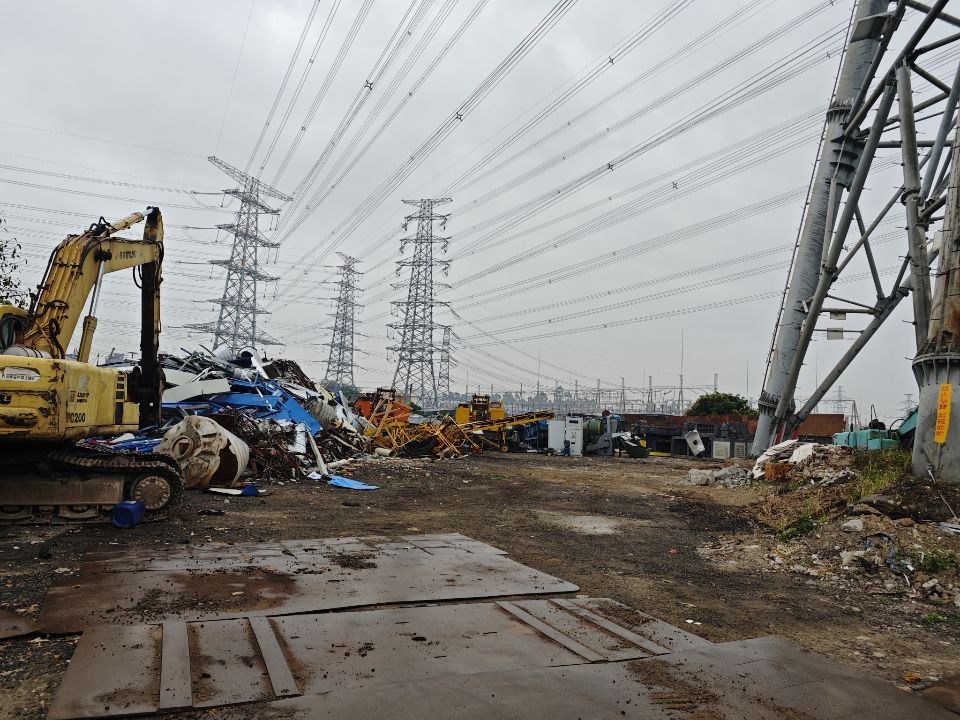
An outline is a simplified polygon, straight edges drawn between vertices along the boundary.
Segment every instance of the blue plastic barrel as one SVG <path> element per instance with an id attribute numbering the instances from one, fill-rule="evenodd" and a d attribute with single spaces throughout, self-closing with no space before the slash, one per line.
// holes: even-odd
<path id="1" fill-rule="evenodd" d="M 126 529 L 134 527 L 142 521 L 145 515 L 145 507 L 142 501 L 123 501 L 114 506 L 111 512 L 111 521 L 114 527 L 122 529 Z"/>

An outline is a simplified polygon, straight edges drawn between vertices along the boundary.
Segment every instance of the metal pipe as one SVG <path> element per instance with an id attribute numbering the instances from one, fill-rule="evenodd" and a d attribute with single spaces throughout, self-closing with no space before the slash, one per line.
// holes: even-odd
<path id="1" fill-rule="evenodd" d="M 924 46 L 917 48 L 913 55 L 914 57 L 918 57 L 923 54 L 932 51 L 956 41 L 960 39 L 960 33 L 956 33 Z"/>
<path id="2" fill-rule="evenodd" d="M 919 112 L 939 103 L 948 97 L 948 93 L 943 92 L 914 106 L 914 113 Z M 889 126 L 895 125 L 901 122 L 901 118 L 899 114 L 889 119 L 886 124 Z"/>
<path id="3" fill-rule="evenodd" d="M 792 434 L 796 427 L 809 415 L 880 327 L 887 320 L 903 298 L 909 293 L 905 288 L 899 288 L 891 297 L 884 300 L 883 305 L 879 312 L 847 350 L 837 363 L 803 405 L 789 421 L 786 425 L 785 436 Z"/>
<path id="4" fill-rule="evenodd" d="M 758 400 L 760 415 L 751 454 L 760 454 L 775 441 L 781 422 L 774 413 L 784 395 L 789 373 L 806 317 L 805 303 L 815 290 L 820 276 L 825 224 L 830 213 L 829 202 L 830 181 L 835 180 L 844 188 L 849 187 L 859 160 L 861 144 L 844 137 L 843 133 L 853 100 L 867 82 L 867 73 L 880 43 L 875 37 L 848 41 L 826 116 L 826 121 L 795 252 L 776 325 L 770 354 L 767 358 L 762 391 Z M 857 0 L 853 22 L 857 23 L 885 11 L 890 0 Z M 787 393 L 787 403 L 792 405 L 792 388 Z M 841 202 L 840 193 L 836 193 L 835 202 Z"/>
<path id="5" fill-rule="evenodd" d="M 929 265 L 926 255 L 926 231 L 919 214 L 920 179 L 916 141 L 916 128 L 912 104 L 912 88 L 909 68 L 902 63 L 896 72 L 900 112 L 902 118 L 901 132 L 904 185 L 904 196 L 907 224 L 908 245 L 914 279 L 913 304 L 916 347 L 918 351 L 925 340 L 929 319 L 931 296 L 929 277 Z"/>
<path id="6" fill-rule="evenodd" d="M 947 102 L 934 144 L 930 162 L 927 166 L 920 192 L 919 201 L 923 202 L 928 196 L 934 180 L 944 146 L 953 123 L 953 117 L 960 95 L 960 62 L 957 69 Z"/>
<path id="7" fill-rule="evenodd" d="M 891 141 L 884 141 L 878 144 L 878 149 L 898 149 L 902 147 L 902 141 L 893 140 Z M 914 144 L 918 147 L 934 147 L 936 141 L 930 140 L 919 140 Z"/>
<path id="8" fill-rule="evenodd" d="M 787 418 L 806 350 L 809 346 L 816 320 L 827 292 L 836 276 L 837 262 L 867 178 L 885 122 L 893 103 L 896 87 L 893 83 L 887 81 L 869 137 L 861 155 L 861 159 L 850 187 L 846 203 L 835 230 L 827 260 L 821 271 L 816 291 L 810 302 L 798 344 L 789 369 L 787 379 L 775 411 L 775 417 L 782 422 Z"/>
<path id="9" fill-rule="evenodd" d="M 951 87 L 944 82 L 915 63 L 911 63 L 910 66 L 913 71 L 929 83 L 944 92 L 949 94 L 951 91 Z"/>
<path id="10" fill-rule="evenodd" d="M 855 97 L 850 106 L 851 111 L 859 107 L 864 102 L 871 84 L 876 76 L 877 71 L 894 33 L 904 16 L 906 7 L 906 0 L 898 0 L 897 5 L 886 25 L 884 33 L 878 43 L 869 67 Z M 865 21 L 866 17 L 862 17 L 859 21 Z M 845 133 L 848 138 L 852 136 Z M 876 97 L 870 104 L 876 101 Z"/>
<path id="11" fill-rule="evenodd" d="M 920 41 L 936 19 L 939 14 L 946 5 L 949 0 L 937 0 L 893 61 L 891 65 L 891 70 L 887 72 L 883 83 L 879 83 L 866 101 L 859 105 L 854 104 L 848 126 L 845 133 L 848 137 L 855 133 L 868 112 L 881 96 L 885 86 L 898 65 L 917 48 Z"/>
<path id="12" fill-rule="evenodd" d="M 905 4 L 909 7 L 926 13 L 930 11 L 930 7 L 916 0 L 905 0 Z M 960 18 L 944 13 L 940 13 L 938 18 L 943 21 L 956 26 L 960 26 Z"/>

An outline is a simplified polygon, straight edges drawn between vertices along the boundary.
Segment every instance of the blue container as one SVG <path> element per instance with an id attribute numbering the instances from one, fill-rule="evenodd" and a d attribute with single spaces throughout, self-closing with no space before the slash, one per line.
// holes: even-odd
<path id="1" fill-rule="evenodd" d="M 145 512 L 145 505 L 140 501 L 123 501 L 114 506 L 111 512 L 111 521 L 114 527 L 122 529 L 128 529 L 134 527 L 144 520 Z"/>

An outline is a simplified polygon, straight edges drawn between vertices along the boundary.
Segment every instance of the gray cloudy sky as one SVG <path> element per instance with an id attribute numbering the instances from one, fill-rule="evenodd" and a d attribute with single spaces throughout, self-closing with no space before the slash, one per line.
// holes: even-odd
<path id="1" fill-rule="evenodd" d="M 533 126 L 504 157 L 551 133 L 545 142 L 455 195 L 450 206 L 450 288 L 442 293 L 463 320 L 439 310 L 437 321 L 452 324 L 463 340 L 452 375 L 456 387 L 530 388 L 540 374 L 543 385 L 612 385 L 678 384 L 683 337 L 686 385 L 711 386 L 716 372 L 722 389 L 756 396 L 801 211 L 822 116 L 833 81 L 851 1 L 717 0 L 580 0 L 417 169 L 336 248 L 364 259 L 360 385 L 370 387 L 391 380 L 389 293 L 402 216 L 410 210 L 400 199 L 434 196 L 667 7 L 681 7 L 674 17 Z M 223 272 L 206 261 L 228 255 L 227 238 L 211 226 L 229 221 L 235 206 L 212 194 L 233 184 L 205 159 L 212 153 L 241 168 L 247 165 L 313 2 L 305 0 L 212 0 L 181 2 L 47 0 L 41 3 L 4 3 L 0 26 L 6 67 L 0 137 L 0 210 L 30 259 L 24 280 L 36 284 L 53 244 L 101 216 L 120 217 L 151 203 L 162 207 L 167 228 L 162 345 L 173 352 L 210 339 L 182 326 L 216 319 L 212 299 L 222 292 Z M 277 353 L 296 359 L 319 377 L 324 369 L 329 287 L 330 233 L 352 217 L 371 192 L 409 157 L 556 4 L 556 0 L 489 0 L 470 27 L 343 181 L 284 242 L 266 269 L 281 280 L 263 285 L 264 329 L 286 343 Z M 377 0 L 285 171 L 276 174 L 362 4 L 360 0 L 342 0 L 263 175 L 291 193 L 322 152 L 407 9 L 409 0 Z M 917 390 L 910 369 L 909 303 L 905 303 L 840 382 L 864 414 L 873 402 L 882 416 L 895 417 L 904 394 Z M 706 104 L 764 74 L 784 79 L 763 92 L 722 106 L 723 113 L 648 148 L 643 154 L 507 231 L 488 221 L 599 166 L 701 112 Z M 125 272 L 109 278 L 95 351 L 136 349 L 136 291 Z M 379 127 L 478 1 L 459 0 L 372 124 Z M 331 158 L 335 160 L 377 105 L 428 25 L 448 3 L 426 0 L 427 18 L 369 97 Z M 798 392 L 808 394 L 849 341 L 815 341 Z M 880 234 L 879 267 L 898 266 L 906 241 L 901 212 Z M 635 199 L 643 210 L 599 232 L 558 236 Z M 899 182 L 897 161 L 873 176 L 865 210 L 879 207 Z M 320 1 L 280 114 L 335 0 Z M 707 168 L 696 160 L 797 117 L 777 134 L 740 147 Z M 778 196 L 766 209 L 687 232 L 691 226 Z M 872 284 L 859 279 L 844 287 L 844 295 L 870 301 Z M 643 79 L 598 110 L 565 124 L 637 77 Z M 943 77 L 952 76 L 957 58 L 941 53 L 931 65 Z M 732 23 L 686 50 L 688 44 L 739 10 Z M 558 155 L 556 165 L 519 183 L 512 180 Z M 604 136 L 577 154 L 570 149 L 600 131 Z M 512 284 L 547 274 L 556 280 L 517 287 Z M 863 318 L 851 317 L 830 326 L 863 327 Z M 784 33 L 763 44 L 756 41 L 784 25 Z M 634 123 L 617 122 L 649 106 Z M 921 97 L 932 92 L 924 82 L 914 88 Z M 510 182 L 510 190 L 475 203 Z M 483 223 L 488 231 L 457 237 Z M 852 271 L 867 271 L 861 257 Z"/>

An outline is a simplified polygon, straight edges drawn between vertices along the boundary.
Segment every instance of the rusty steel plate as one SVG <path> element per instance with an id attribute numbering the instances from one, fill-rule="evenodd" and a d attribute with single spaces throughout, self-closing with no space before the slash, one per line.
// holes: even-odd
<path id="1" fill-rule="evenodd" d="M 579 587 L 513 561 L 500 550 L 461 535 L 447 534 L 432 536 L 345 538 L 289 541 L 277 543 L 213 544 L 193 547 L 139 548 L 105 547 L 85 555 L 80 575 L 56 581 L 48 590 L 38 621 L 46 633 L 76 632 L 95 625 L 111 623 L 130 624 L 222 619 L 254 615 L 277 615 L 386 604 L 576 592 Z"/>
<path id="2" fill-rule="evenodd" d="M 948 720 L 957 716 L 889 683 L 861 674 L 779 638 L 763 639 L 686 648 L 673 654 L 639 660 L 479 672 L 467 675 L 449 674 L 423 679 L 338 689 L 321 696 L 306 696 L 239 708 L 223 708 L 218 714 L 219 720 L 278 720 L 282 718 L 354 720 L 575 720 L 842 720 Z"/>
<path id="3" fill-rule="evenodd" d="M 6 639 L 18 637 L 36 632 L 38 628 L 35 623 L 31 620 L 22 616 L 14 611 L 4 609 L 0 609 L 0 639 Z"/>
<path id="4" fill-rule="evenodd" d="M 50 710 L 50 720 L 144 714 L 163 710 L 216 707 L 217 718 L 379 720 L 565 720 L 575 718 L 635 718 L 655 720 L 822 720 L 843 718 L 869 720 L 947 720 L 957 716 L 921 698 L 776 637 L 713 644 L 605 599 L 520 600 L 289 616 L 94 628 L 83 635 Z M 660 644 L 669 638 L 675 643 L 672 653 Z"/>
<path id="5" fill-rule="evenodd" d="M 650 639 L 599 616 L 590 617 L 547 600 L 527 600 L 284 616 L 130 626 L 100 626 L 84 633 L 51 708 L 50 718 L 102 717 L 176 709 L 218 707 L 304 695 L 321 695 L 349 688 L 379 687 L 385 684 L 427 681 L 449 675 L 470 675 L 509 668 L 523 673 L 532 668 L 637 659 L 670 652 Z"/>

